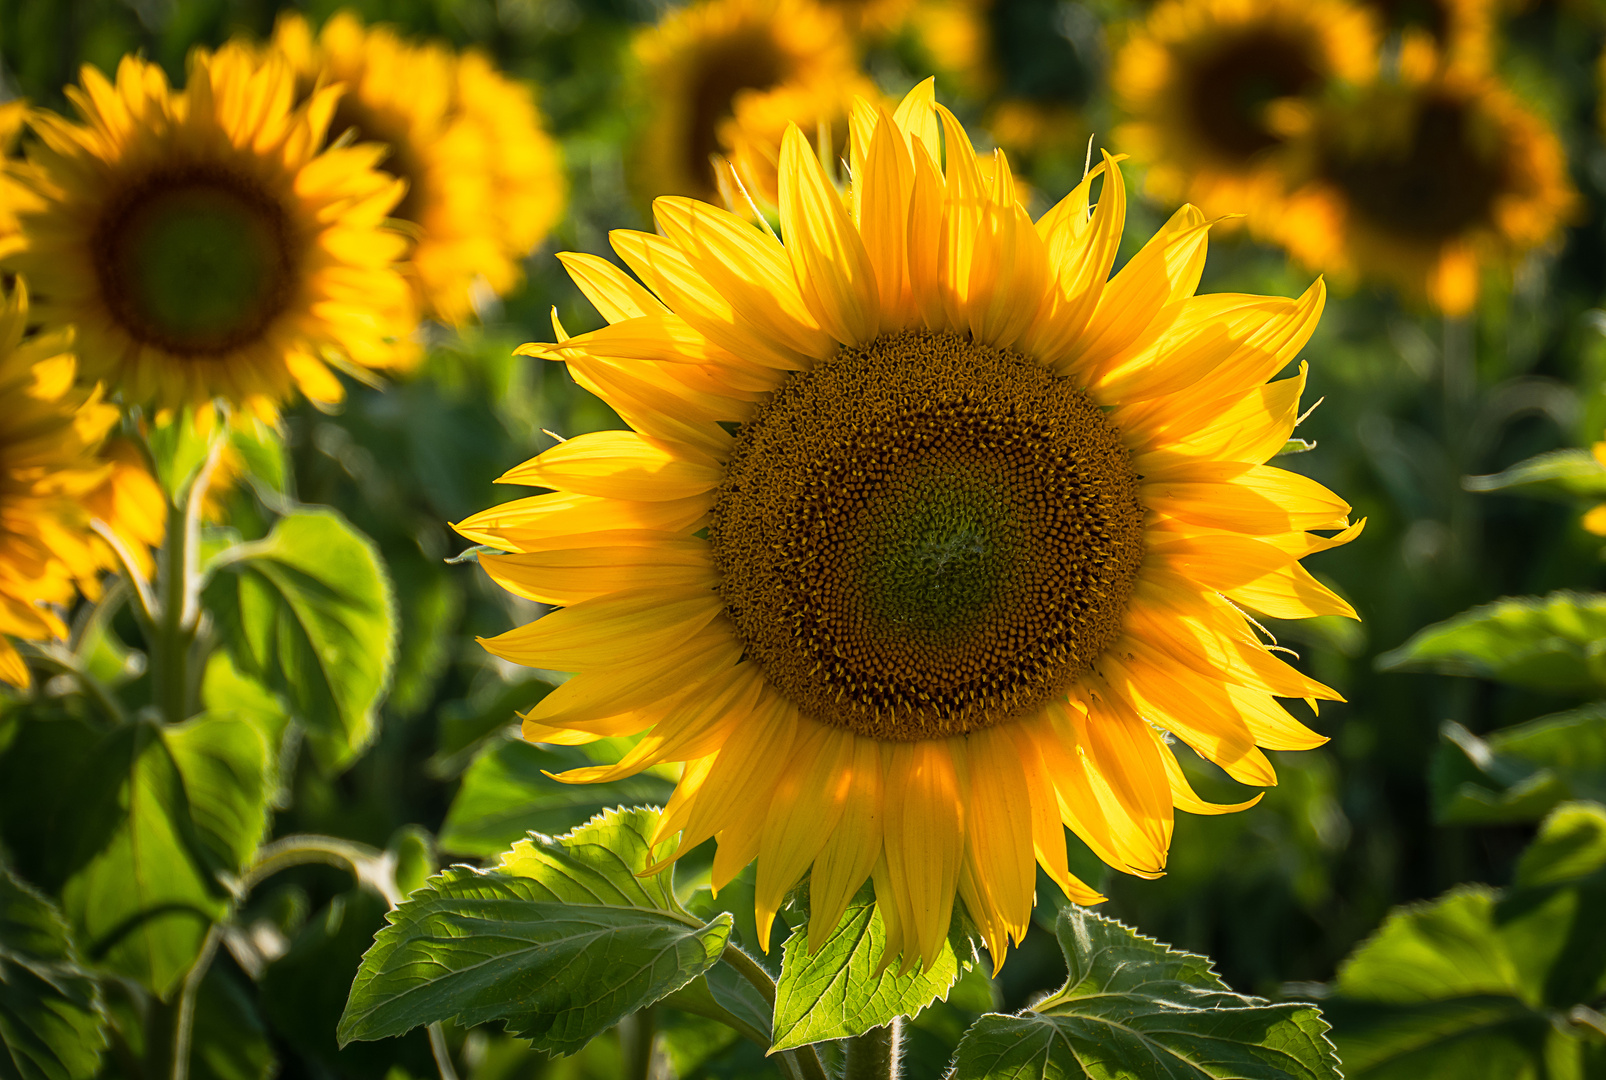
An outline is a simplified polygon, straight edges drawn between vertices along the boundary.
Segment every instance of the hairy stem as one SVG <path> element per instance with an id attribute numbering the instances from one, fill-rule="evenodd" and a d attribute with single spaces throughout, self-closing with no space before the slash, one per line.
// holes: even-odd
<path id="1" fill-rule="evenodd" d="M 886 1026 L 873 1029 L 846 1041 L 844 1080 L 896 1080 L 900 1075 L 900 1063 L 903 1019 L 899 1016 Z"/>
<path id="2" fill-rule="evenodd" d="M 656 1028 L 654 1007 L 648 1006 L 622 1019 L 617 1026 L 623 1058 L 623 1076 L 628 1080 L 652 1080 L 652 1065 Z"/>

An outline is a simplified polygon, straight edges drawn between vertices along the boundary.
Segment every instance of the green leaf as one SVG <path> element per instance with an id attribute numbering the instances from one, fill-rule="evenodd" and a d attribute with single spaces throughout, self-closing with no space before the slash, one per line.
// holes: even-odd
<path id="1" fill-rule="evenodd" d="M 1566 499 L 1606 497 L 1606 470 L 1588 449 L 1564 449 L 1537 455 L 1496 474 L 1465 477 L 1462 483 L 1466 490 L 1476 492 L 1497 492 Z"/>
<path id="2" fill-rule="evenodd" d="M 107 1041 L 105 1016 L 96 980 L 83 969 L 64 917 L 45 897 L 0 868 L 0 1048 L 0 1080 L 86 1080 L 96 1074 Z"/>
<path id="3" fill-rule="evenodd" d="M 191 1080 L 267 1080 L 277 1068 L 265 1025 L 258 1013 L 251 993 L 220 964 L 214 964 L 203 979 L 196 1003 L 190 1060 Z"/>
<path id="4" fill-rule="evenodd" d="M 455 778 L 468 766 L 486 740 L 518 722 L 518 714 L 531 708 L 551 691 L 553 685 L 539 678 L 521 678 L 516 681 L 501 683 L 490 693 L 476 696 L 471 700 L 454 700 L 443 705 L 438 712 L 437 750 L 427 765 L 431 774 L 442 779 Z"/>
<path id="5" fill-rule="evenodd" d="M 283 696 L 306 729 L 311 749 L 321 765 L 332 770 L 346 766 L 373 737 L 377 708 L 388 683 L 397 646 L 393 594 L 375 546 L 335 512 L 322 509 L 299 511 L 280 519 L 266 539 L 232 549 L 222 557 L 207 593 L 208 606 L 216 614 L 225 644 L 239 671 Z"/>
<path id="6" fill-rule="evenodd" d="M 1606 689 L 1606 595 L 1560 591 L 1543 598 L 1507 598 L 1469 611 L 1423 629 L 1404 644 L 1377 659 L 1382 670 L 1422 670 L 1493 679 L 1536 690 L 1560 694 L 1593 692 Z"/>
<path id="7" fill-rule="evenodd" d="M 1308 452 L 1315 449 L 1318 444 L 1313 440 L 1308 440 L 1300 438 L 1289 438 L 1282 448 L 1278 450 L 1275 456 L 1284 456 Z"/>
<path id="8" fill-rule="evenodd" d="M 455 866 L 433 879 L 394 912 L 363 961 L 338 1031 L 341 1042 L 397 1035 L 426 1023 L 451 1018 L 465 1027 L 500 1019 L 513 1034 L 552 1054 L 572 1053 L 623 1017 L 678 990 L 717 963 L 730 935 L 729 917 L 703 924 L 686 913 L 674 898 L 671 867 L 646 875 L 649 864 L 669 851 L 650 847 L 658 813 L 640 809 L 607 812 L 564 838 L 529 837 L 506 855 L 496 872 Z"/>
<path id="9" fill-rule="evenodd" d="M 1516 882 L 1505 892 L 1482 886 L 1457 888 L 1434 902 L 1400 908 L 1340 967 L 1335 995 L 1325 1005 L 1350 1080 L 1392 1080 L 1441 1075 L 1476 1080 L 1579 1075 L 1587 1056 L 1606 1051 L 1606 1041 L 1593 1031 L 1580 1007 L 1606 993 L 1606 888 L 1606 809 L 1594 803 L 1569 803 L 1554 810 L 1519 863 Z"/>
<path id="10" fill-rule="evenodd" d="M 952 1074 L 953 1080 L 1073 1080 L 1149 1080 L 1160 1077 L 1176 1080 L 1339 1080 L 1338 1062 L 1324 1034 L 1328 1028 L 1315 1006 L 1295 1003 L 1274 1004 L 1229 992 L 1211 970 L 1208 960 L 1168 949 L 1113 921 L 1071 905 L 1061 911 L 1056 931 L 1070 972 L 1065 988 L 1033 1009 L 1015 1016 L 987 1015 L 977 1022 L 960 1042 Z"/>
<path id="11" fill-rule="evenodd" d="M 1441 742 L 1436 752 L 1431 773 L 1435 820 L 1444 824 L 1499 824 L 1537 821 L 1559 803 L 1575 798 L 1606 800 L 1606 703 L 1598 703 L 1572 711 L 1544 717 L 1479 738 L 1451 720 L 1441 725 Z"/>
<path id="12" fill-rule="evenodd" d="M 145 433 L 145 442 L 151 454 L 155 475 L 164 490 L 172 497 L 184 491 L 206 459 L 210 449 L 210 432 L 204 434 L 195 422 L 193 408 L 186 408 L 158 420 L 153 418 Z"/>
<path id="13" fill-rule="evenodd" d="M 196 836 L 211 861 L 212 870 L 235 875 L 245 870 L 267 829 L 270 761 L 262 732 L 250 721 L 234 716 L 204 713 L 188 722 L 165 729 L 163 736 L 182 777 Z"/>
<path id="14" fill-rule="evenodd" d="M 106 830 L 78 837 L 90 853 L 62 888 L 62 906 L 83 937 L 90 959 L 114 972 L 134 978 L 165 998 L 174 990 L 195 959 L 209 925 L 224 913 L 228 896 L 213 873 L 214 853 L 223 847 L 215 836 L 210 842 L 193 823 L 183 772 L 157 724 L 142 720 L 114 731 L 94 749 L 79 789 L 107 803 Z"/>
<path id="15" fill-rule="evenodd" d="M 254 484 L 266 503 L 274 508 L 287 507 L 294 498 L 294 477 L 282 437 L 273 427 L 254 417 L 238 415 L 230 419 L 229 444 L 244 465 L 244 475 Z"/>
<path id="16" fill-rule="evenodd" d="M 440 833 L 441 849 L 468 856 L 488 857 L 506 850 L 529 832 L 558 835 L 592 818 L 605 807 L 620 805 L 664 805 L 674 790 L 673 782 L 650 773 L 608 783 L 568 785 L 545 775 L 598 764 L 585 747 L 548 747 L 532 745 L 516 738 L 500 738 L 488 743 L 466 772 Z"/>
<path id="17" fill-rule="evenodd" d="M 202 680 L 201 701 L 207 713 L 214 716 L 244 720 L 252 725 L 261 736 L 267 756 L 265 780 L 271 806 L 288 806 L 289 793 L 285 785 L 293 770 L 296 741 L 285 739 L 292 720 L 283 700 L 260 683 L 241 674 L 227 651 L 218 649 L 209 659 Z"/>
<path id="18" fill-rule="evenodd" d="M 962 969 L 972 966 L 969 957 L 962 964 L 951 941 L 945 944 L 931 968 L 898 976 L 895 963 L 876 975 L 886 941 L 884 922 L 868 887 L 855 897 L 840 921 L 811 956 L 804 930 L 794 933 L 785 943 L 774 1013 L 775 1051 L 826 1040 L 856 1036 L 901 1016 L 912 1016 L 948 993 Z"/>

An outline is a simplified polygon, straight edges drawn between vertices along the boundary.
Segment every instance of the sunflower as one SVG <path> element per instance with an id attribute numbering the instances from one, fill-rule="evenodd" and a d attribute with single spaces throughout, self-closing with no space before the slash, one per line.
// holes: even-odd
<path id="1" fill-rule="evenodd" d="M 1314 96 L 1336 83 L 1361 83 L 1374 76 L 1379 36 L 1369 12 L 1344 0 L 1166 0 L 1152 12 L 1119 53 L 1111 83 L 1128 120 L 1115 133 L 1115 143 L 1149 166 L 1145 187 L 1152 196 L 1171 205 L 1191 200 L 1209 215 L 1247 214 L 1256 229 L 1276 221 L 1283 194 L 1286 139 L 1275 123 L 1275 107 L 1281 100 Z"/>
<path id="2" fill-rule="evenodd" d="M 794 123 L 816 135 L 830 139 L 830 161 L 837 161 L 846 153 L 848 121 L 855 98 L 879 100 L 880 95 L 872 81 L 856 73 L 827 85 L 786 84 L 771 90 L 742 93 L 735 98 L 733 114 L 719 125 L 717 138 L 748 193 L 768 208 L 779 205 L 778 168 L 780 149 L 786 129 Z"/>
<path id="3" fill-rule="evenodd" d="M 409 44 L 384 25 L 366 28 L 353 14 L 341 13 L 328 20 L 315 40 L 304 17 L 286 13 L 277 23 L 273 47 L 295 67 L 304 93 L 319 85 L 338 84 L 344 88 L 327 133 L 332 140 L 351 132 L 389 148 L 380 167 L 406 182 L 406 193 L 393 215 L 412 225 L 416 241 L 408 263 L 421 306 L 445 322 L 461 325 L 483 303 L 485 290 L 500 297 L 520 281 L 518 261 L 537 244 L 560 216 L 564 190 L 555 147 L 542 128 L 529 91 L 505 80 L 484 57 L 473 52 L 460 57 L 442 44 Z"/>
<path id="4" fill-rule="evenodd" d="M 30 685 L 29 671 L 11 639 L 38 641 L 64 638 L 67 631 L 60 615 L 80 591 L 95 594 L 98 573 L 109 563 L 109 549 L 89 528 L 97 510 L 86 501 L 107 491 L 114 467 L 96 454 L 119 415 L 117 408 L 103 401 L 100 392 L 76 386 L 76 362 L 70 350 L 70 331 L 48 332 L 23 341 L 30 314 L 26 290 L 20 282 L 11 294 L 0 299 L 0 397 L 7 405 L 0 413 L 0 680 L 23 689 Z"/>
<path id="5" fill-rule="evenodd" d="M 1346 280 L 1362 276 L 1391 281 L 1409 295 L 1424 297 L 1447 315 L 1465 315 L 1477 299 L 1481 266 L 1508 269 L 1526 253 L 1552 241 L 1574 213 L 1579 199 L 1569 180 L 1564 150 L 1550 127 L 1489 76 L 1434 69 L 1426 53 L 1410 68 L 1402 56 L 1401 80 L 1373 84 L 1352 103 L 1313 111 L 1309 135 L 1300 139 L 1303 179 L 1277 229 L 1278 238 L 1299 260 Z"/>
<path id="6" fill-rule="evenodd" d="M 883 38 L 900 29 L 906 21 L 916 0 L 820 0 L 826 7 L 837 13 L 848 31 L 872 40 Z"/>
<path id="7" fill-rule="evenodd" d="M 17 209 L 27 197 L 26 192 L 19 189 L 12 178 L 7 163 L 16 156 L 29 111 L 26 100 L 16 99 L 0 104 L 0 257 L 14 249 L 18 232 Z"/>
<path id="8" fill-rule="evenodd" d="M 186 90 L 171 92 L 160 69 L 136 57 L 123 58 L 114 84 L 86 65 L 81 86 L 67 89 L 83 123 L 37 111 L 30 120 L 38 137 L 15 176 L 37 202 L 20 210 L 21 246 L 3 265 L 26 275 L 37 296 L 35 316 L 48 326 L 76 325 L 85 377 L 120 389 L 126 399 L 173 409 L 221 397 L 267 415 L 296 390 L 318 403 L 337 402 L 344 392 L 326 363 L 357 373 L 398 367 L 412 361 L 414 316 L 407 286 L 393 265 L 405 252 L 405 238 L 381 226 L 402 185 L 372 167 L 383 149 L 370 145 L 319 152 L 335 93 L 321 93 L 301 108 L 292 108 L 293 76 L 287 65 L 232 44 L 214 53 L 192 53 Z"/>
<path id="9" fill-rule="evenodd" d="M 785 893 L 809 871 L 809 941 L 818 944 L 868 877 L 889 928 L 885 961 L 933 962 L 959 895 L 998 962 L 1028 928 L 1036 863 L 1076 902 L 1101 899 L 1068 871 L 1064 824 L 1115 868 L 1150 878 L 1163 872 L 1175 809 L 1216 814 L 1188 788 L 1171 745 L 1178 738 L 1248 785 L 1276 782 L 1262 748 L 1303 749 L 1323 743 L 1274 698 L 1338 699 L 1271 653 L 1239 606 L 1282 618 L 1354 612 L 1299 565 L 1300 557 L 1351 539 L 1347 505 L 1312 480 L 1262 464 L 1287 442 L 1306 372 L 1269 384 L 1307 341 L 1324 303 L 1320 282 L 1297 300 L 1232 294 L 1196 296 L 1208 224 L 1187 206 L 1108 282 L 1126 211 L 1121 174 L 1111 158 L 1033 226 L 1001 153 L 988 181 L 961 125 L 934 101 L 928 80 L 891 113 L 857 104 L 852 124 L 853 189 L 841 198 L 796 127 L 782 145 L 780 216 L 787 244 L 726 212 L 686 197 L 656 200 L 657 234 L 615 231 L 612 245 L 644 285 L 594 255 L 561 256 L 610 326 L 522 352 L 560 360 L 633 427 L 573 437 L 501 478 L 553 490 L 473 515 L 458 532 L 502 551 L 479 561 L 510 592 L 563 609 L 484 643 L 511 662 L 577 673 L 525 717 L 525 738 L 558 743 L 648 732 L 619 764 L 565 773 L 570 782 L 606 781 L 664 762 L 685 762 L 659 836 L 681 835 L 680 851 L 717 836 L 711 883 L 718 889 L 755 856 L 757 920 L 764 943 Z M 945 173 L 932 156 L 941 124 L 947 148 Z"/>
<path id="10" fill-rule="evenodd" d="M 811 0 L 703 0 L 675 11 L 636 40 L 636 52 L 643 69 L 640 84 L 650 92 L 649 113 L 635 163 L 636 183 L 645 195 L 674 194 L 713 199 L 718 191 L 710 157 L 733 148 L 721 142 L 721 129 L 750 95 L 775 94 L 756 108 L 766 127 L 774 124 L 776 108 L 791 111 L 778 119 L 799 123 L 811 130 L 840 110 L 842 87 L 860 84 L 852 44 L 836 14 Z"/>

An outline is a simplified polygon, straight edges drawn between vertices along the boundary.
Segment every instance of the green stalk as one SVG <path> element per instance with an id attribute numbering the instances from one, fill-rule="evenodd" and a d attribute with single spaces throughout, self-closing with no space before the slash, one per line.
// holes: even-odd
<path id="1" fill-rule="evenodd" d="M 207 457 L 188 488 L 169 505 L 166 539 L 159 557 L 155 638 L 152 644 L 152 682 L 154 703 L 169 723 L 180 723 L 194 712 L 194 682 L 190 661 L 200 621 L 200 594 L 203 581 L 199 564 L 201 510 L 210 482 L 228 437 L 221 429 L 215 434 Z"/>
<path id="2" fill-rule="evenodd" d="M 623 1076 L 628 1080 L 652 1080 L 653 1052 L 656 1032 L 655 1009 L 650 1006 L 623 1018 L 617 1026 L 623 1058 Z"/>
<path id="3" fill-rule="evenodd" d="M 900 1064 L 902 1035 L 902 1018 L 898 1017 L 886 1026 L 873 1029 L 846 1041 L 845 1066 L 843 1080 L 896 1080 L 900 1075 Z"/>

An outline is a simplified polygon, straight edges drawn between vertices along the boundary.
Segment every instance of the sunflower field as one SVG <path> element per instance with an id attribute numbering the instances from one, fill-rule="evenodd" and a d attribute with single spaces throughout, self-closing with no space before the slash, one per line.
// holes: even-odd
<path id="1" fill-rule="evenodd" d="M 1559 0 L 0 0 L 0 1080 L 1437 1080 L 1606 1080 L 1606 3 Z"/>

